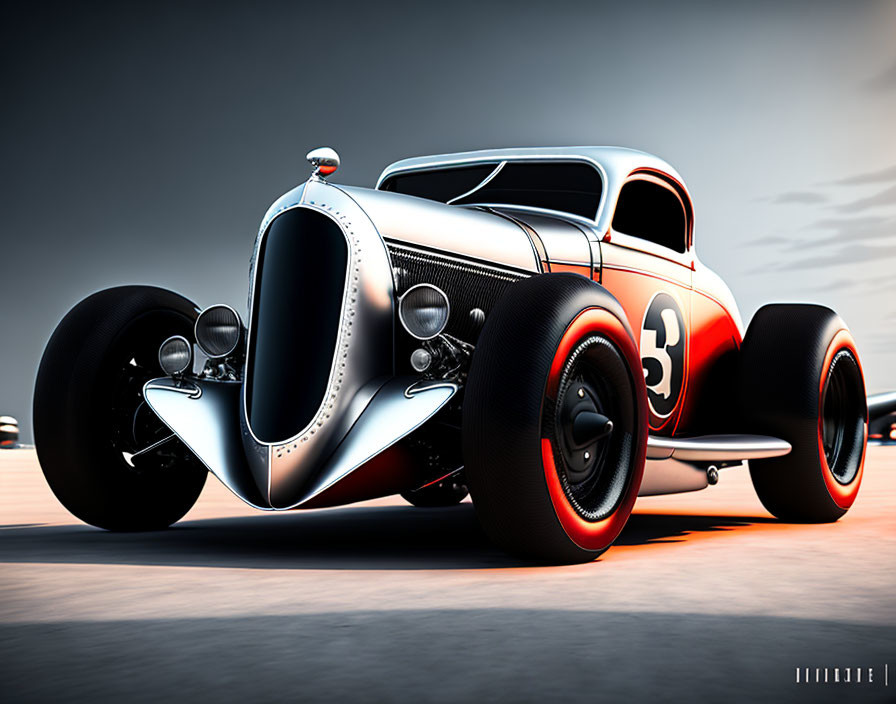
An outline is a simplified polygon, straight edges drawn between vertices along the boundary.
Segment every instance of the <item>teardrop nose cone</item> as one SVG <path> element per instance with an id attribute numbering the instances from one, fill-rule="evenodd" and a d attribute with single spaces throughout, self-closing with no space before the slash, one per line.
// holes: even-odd
<path id="1" fill-rule="evenodd" d="M 314 168 L 313 176 L 325 176 L 334 173 L 338 168 L 340 164 L 340 158 L 337 152 L 329 147 L 321 147 L 312 150 L 306 155 L 306 159 Z"/>
<path id="2" fill-rule="evenodd" d="M 576 443 L 582 445 L 591 443 L 609 435 L 613 429 L 613 424 L 611 420 L 605 416 L 596 412 L 582 411 L 577 414 L 573 420 L 573 437 Z"/>

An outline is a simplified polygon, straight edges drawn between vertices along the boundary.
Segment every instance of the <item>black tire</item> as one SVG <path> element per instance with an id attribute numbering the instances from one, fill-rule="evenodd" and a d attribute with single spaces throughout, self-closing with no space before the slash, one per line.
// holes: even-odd
<path id="1" fill-rule="evenodd" d="M 462 442 L 467 482 L 479 520 L 490 539 L 514 554 L 550 563 L 586 562 L 595 558 L 612 544 L 630 514 L 642 478 L 647 438 L 646 392 L 637 347 L 620 304 L 605 288 L 575 273 L 541 274 L 514 284 L 489 314 L 472 360 L 463 405 Z M 587 377 L 591 396 L 615 414 L 612 435 L 588 445 L 588 455 L 579 448 L 572 457 L 564 441 L 565 424 L 559 416 L 569 394 L 576 394 Z M 583 469 L 573 466 L 576 457 L 583 458 Z"/>
<path id="2" fill-rule="evenodd" d="M 867 437 L 867 406 L 863 376 L 856 347 L 844 322 L 830 309 L 818 305 L 775 304 L 761 308 L 750 323 L 741 348 L 738 395 L 745 428 L 751 432 L 779 437 L 792 444 L 792 451 L 783 457 L 749 461 L 750 473 L 755 490 L 766 509 L 780 519 L 791 522 L 831 522 L 841 517 L 854 501 L 860 485 Z"/>
<path id="3" fill-rule="evenodd" d="M 401 493 L 401 497 L 413 506 L 422 508 L 445 507 L 459 504 L 468 494 L 467 486 L 457 477 L 450 476 L 419 489 Z"/>
<path id="4" fill-rule="evenodd" d="M 134 453 L 171 433 L 142 400 L 142 385 L 151 378 L 165 376 L 158 364 L 158 346 L 169 336 L 178 334 L 190 339 L 197 312 L 194 303 L 172 292 L 154 287 L 128 286 L 99 291 L 74 307 L 57 326 L 44 352 L 37 375 L 33 407 L 34 436 L 38 459 L 51 489 L 63 505 L 81 521 L 109 530 L 148 530 L 164 528 L 180 519 L 195 503 L 207 478 L 207 470 L 178 439 L 171 440 L 129 465 L 123 453 Z"/>

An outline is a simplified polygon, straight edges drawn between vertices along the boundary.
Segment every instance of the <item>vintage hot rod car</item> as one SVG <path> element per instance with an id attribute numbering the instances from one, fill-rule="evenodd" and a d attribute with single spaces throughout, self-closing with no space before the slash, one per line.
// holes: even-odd
<path id="1" fill-rule="evenodd" d="M 151 530 L 173 524 L 194 505 L 209 470 L 240 498 L 261 510 L 323 507 L 399 493 L 417 506 L 451 505 L 469 493 L 487 535 L 513 552 L 548 561 L 589 561 L 609 547 L 625 525 L 637 496 L 700 489 L 717 482 L 720 469 L 746 461 L 762 504 L 783 521 L 832 522 L 849 510 L 861 483 L 869 415 L 858 351 L 844 322 L 822 306 L 775 304 L 759 309 L 746 332 L 729 288 L 695 256 L 692 200 L 682 179 L 665 161 L 645 153 L 616 147 L 489 150 L 401 160 L 385 168 L 374 190 L 327 183 L 340 161 L 329 147 L 311 151 L 312 177 L 275 201 L 261 222 L 252 256 L 247 326 L 229 305 L 200 308 L 173 292 L 141 285 L 103 290 L 80 302 L 56 328 L 40 364 L 34 400 L 34 431 L 39 460 L 56 497 L 81 520 L 111 530 Z"/>

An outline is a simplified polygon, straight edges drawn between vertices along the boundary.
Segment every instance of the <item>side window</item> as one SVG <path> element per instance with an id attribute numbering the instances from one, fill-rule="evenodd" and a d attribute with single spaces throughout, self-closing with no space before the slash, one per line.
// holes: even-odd
<path id="1" fill-rule="evenodd" d="M 687 238 L 687 225 L 684 207 L 678 195 L 671 189 L 651 181 L 635 179 L 622 186 L 612 224 L 613 229 L 621 233 L 643 239 L 682 253 L 686 252 Z"/>

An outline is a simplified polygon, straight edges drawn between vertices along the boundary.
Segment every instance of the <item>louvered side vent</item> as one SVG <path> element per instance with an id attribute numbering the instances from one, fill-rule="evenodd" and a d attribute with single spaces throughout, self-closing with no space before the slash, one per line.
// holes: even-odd
<path id="1" fill-rule="evenodd" d="M 450 316 L 445 332 L 462 340 L 474 341 L 478 331 L 470 316 L 470 311 L 478 307 L 487 315 L 510 285 L 519 280 L 527 278 L 529 274 L 487 266 L 390 242 L 387 246 L 396 276 L 397 292 L 399 296 L 411 287 L 420 283 L 430 283 L 440 288 L 447 294 L 450 304 Z"/>

